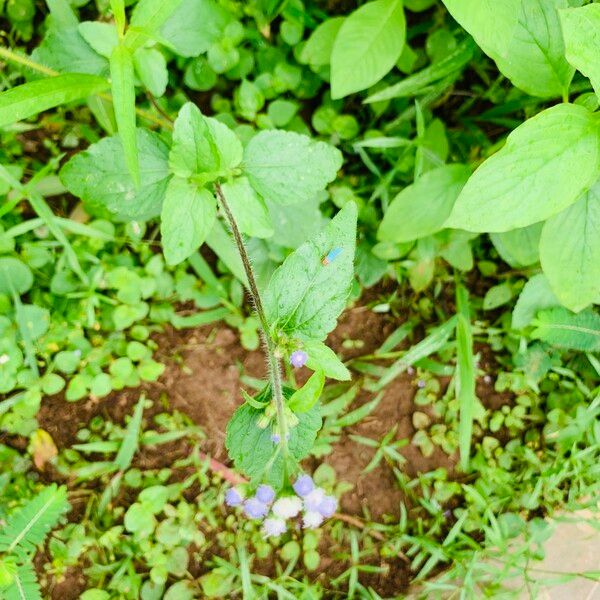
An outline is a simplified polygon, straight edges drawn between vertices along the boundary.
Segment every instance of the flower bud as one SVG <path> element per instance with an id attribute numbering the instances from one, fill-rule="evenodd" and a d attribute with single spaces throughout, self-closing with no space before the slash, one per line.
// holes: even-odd
<path id="1" fill-rule="evenodd" d="M 314 483 L 312 479 L 309 475 L 301 475 L 296 481 L 293 485 L 293 489 L 299 496 L 303 497 L 307 495 L 314 490 Z"/>

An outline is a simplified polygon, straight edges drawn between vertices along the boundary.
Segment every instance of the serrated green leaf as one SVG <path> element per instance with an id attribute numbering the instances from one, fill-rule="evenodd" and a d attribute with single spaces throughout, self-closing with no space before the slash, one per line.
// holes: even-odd
<path id="1" fill-rule="evenodd" d="M 61 73 L 84 73 L 102 76 L 107 75 L 109 65 L 107 60 L 92 49 L 79 32 L 76 23 L 72 27 L 56 26 L 50 26 L 41 44 L 31 53 L 32 60 Z"/>
<path id="2" fill-rule="evenodd" d="M 0 127 L 10 124 L 63 104 L 83 99 L 108 89 L 109 85 L 107 81 L 94 75 L 78 74 L 66 74 L 29 82 L 0 93 Z"/>
<path id="3" fill-rule="evenodd" d="M 272 236 L 274 232 L 272 223 L 264 201 L 258 196 L 245 177 L 241 177 L 222 184 L 222 190 L 225 197 L 235 218 L 241 232 L 250 236 L 262 238 L 267 238 Z"/>
<path id="4" fill-rule="evenodd" d="M 445 165 L 426 173 L 412 184 L 404 188 L 392 201 L 385 213 L 377 234 L 378 239 L 383 241 L 402 242 L 412 241 L 432 234 L 443 228 L 444 224 L 451 212 L 457 197 L 468 179 L 471 172 L 466 165 Z"/>
<path id="5" fill-rule="evenodd" d="M 334 42 L 331 58 L 331 90 L 332 98 L 336 99 L 367 88 L 375 84 L 393 68 L 403 49 L 406 35 L 406 23 L 401 0 L 374 0 L 365 4 L 355 11 L 343 22 Z"/>
<path id="6" fill-rule="evenodd" d="M 279 452 L 274 461 L 270 462 L 279 447 L 273 443 L 271 437 L 273 432 L 271 427 L 259 428 L 258 421 L 265 412 L 244 404 L 235 411 L 227 426 L 226 439 L 226 445 L 230 456 L 233 460 L 236 467 L 251 478 L 257 477 L 262 478 L 276 489 L 280 489 L 283 485 L 284 465 L 283 458 Z M 308 411 L 298 415 L 299 423 L 289 431 L 288 447 L 291 456 L 295 461 L 299 461 L 309 453 L 322 423 L 318 404 Z"/>
<path id="7" fill-rule="evenodd" d="M 600 53 L 600 5 L 596 4 L 590 4 L 576 8 L 563 8 L 559 13 L 566 52 L 565 53 L 566 58 L 569 63 L 590 79 L 596 93 L 600 98 L 600 61 L 598 57 Z"/>
<path id="8" fill-rule="evenodd" d="M 551 218 L 544 224 L 540 242 L 540 257 L 543 270 L 554 293 L 563 305 L 573 311 L 578 312 L 600 298 L 600 182 L 598 182 L 574 204 Z"/>
<path id="9" fill-rule="evenodd" d="M 76 155 L 63 167 L 60 173 L 61 180 L 71 193 L 80 198 L 92 208 L 101 206 L 108 210 L 119 220 L 148 220 L 160 214 L 169 178 L 168 159 L 168 148 L 158 134 L 144 129 L 137 129 L 137 144 L 140 160 L 141 185 L 137 190 L 125 165 L 123 148 L 119 137 L 115 136 L 105 138 Z"/>
<path id="10" fill-rule="evenodd" d="M 531 334 L 533 338 L 540 339 L 558 347 L 589 352 L 595 352 L 600 351 L 600 315 L 591 308 L 575 314 L 562 307 L 545 310 L 538 313 L 533 324 L 537 327 Z"/>
<path id="11" fill-rule="evenodd" d="M 546 276 L 541 273 L 532 277 L 525 285 L 515 305 L 512 315 L 512 327 L 516 329 L 520 329 L 529 325 L 538 311 L 552 307 L 559 306 L 560 302 L 552 290 Z"/>
<path id="12" fill-rule="evenodd" d="M 264 306 L 268 321 L 275 331 L 282 331 L 288 335 L 308 340 L 312 339 L 321 340 L 334 328 L 339 315 L 345 307 L 352 282 L 355 247 L 357 208 L 353 202 L 349 202 L 343 208 L 321 233 L 304 244 L 291 254 L 273 275 L 264 294 Z M 330 264 L 324 265 L 323 260 L 333 249 L 340 250 L 339 254 Z"/>
<path id="13" fill-rule="evenodd" d="M 324 371 L 320 368 L 319 367 L 300 389 L 296 390 L 292 395 L 288 403 L 289 408 L 295 413 L 303 413 L 311 409 L 318 401 L 322 393 L 325 381 L 325 376 Z"/>
<path id="14" fill-rule="evenodd" d="M 2 590 L 4 600 L 42 600 L 42 597 L 33 564 L 26 563 L 18 566 L 11 585 L 7 588 Z"/>
<path id="15" fill-rule="evenodd" d="M 121 43 L 113 51 L 110 60 L 111 84 L 115 116 L 119 134 L 123 146 L 125 162 L 136 188 L 140 187 L 140 168 L 138 155 L 136 131 L 135 95 L 133 59 L 130 50 Z"/>
<path id="16" fill-rule="evenodd" d="M 311 201 L 318 192 L 322 191 L 329 182 L 333 181 L 342 164 L 342 155 L 337 149 L 326 143 L 313 140 L 307 136 L 287 131 L 270 130 L 260 132 L 251 139 L 245 149 L 243 168 L 245 173 L 254 189 L 266 200 L 283 204 L 288 204 Z"/>
<path id="17" fill-rule="evenodd" d="M 501 232 L 534 224 L 556 214 L 577 200 L 579 196 L 597 180 L 600 168 L 600 148 L 599 123 L 593 114 L 583 107 L 569 104 L 561 104 L 543 111 L 517 128 L 510 134 L 504 147 L 480 166 L 466 183 L 445 226 L 476 232 Z"/>
<path id="18" fill-rule="evenodd" d="M 161 215 L 161 234 L 163 251 L 167 264 L 172 265 L 180 263 L 196 251 L 205 240 L 213 226 L 216 218 L 216 201 L 212 193 L 204 188 L 200 188 L 187 180 L 179 177 L 173 177 L 168 185 Z"/>

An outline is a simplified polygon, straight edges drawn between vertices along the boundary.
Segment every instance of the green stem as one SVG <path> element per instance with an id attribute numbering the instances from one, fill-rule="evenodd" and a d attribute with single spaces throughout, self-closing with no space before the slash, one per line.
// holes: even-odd
<path id="1" fill-rule="evenodd" d="M 280 362 L 277 356 L 276 348 L 265 313 L 252 266 L 243 238 L 220 185 L 217 181 L 215 185 L 216 195 L 223 209 L 228 222 L 244 268 L 248 282 L 248 290 L 261 326 L 262 336 L 266 353 L 271 387 L 276 408 L 278 427 L 278 432 L 281 437 L 281 446 L 283 453 L 285 471 L 288 448 L 287 433 L 287 425 L 285 417 L 285 410 Z"/>

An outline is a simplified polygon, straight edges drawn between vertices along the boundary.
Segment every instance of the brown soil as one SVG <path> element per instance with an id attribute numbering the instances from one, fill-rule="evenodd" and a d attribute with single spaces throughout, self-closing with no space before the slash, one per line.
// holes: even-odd
<path id="1" fill-rule="evenodd" d="M 165 404 L 186 414 L 206 432 L 205 450 L 217 459 L 226 462 L 227 458 L 224 446 L 225 426 L 232 413 L 241 402 L 240 375 L 263 377 L 265 369 L 261 352 L 247 352 L 240 345 L 236 332 L 221 325 L 184 331 L 168 330 L 158 336 L 158 358 L 168 366 L 159 382 L 113 393 L 105 398 L 68 403 L 61 395 L 44 399 L 39 416 L 40 426 L 50 433 L 59 448 L 65 448 L 76 442 L 76 433 L 96 414 L 121 422 L 130 413 L 142 390 L 154 401 L 154 408 L 144 416 L 164 410 Z M 353 489 L 344 495 L 341 502 L 341 511 L 349 515 L 365 516 L 377 520 L 397 520 L 403 498 L 391 468 L 383 461 L 370 474 L 361 473 L 374 454 L 374 450 L 353 441 L 349 436 L 354 434 L 379 440 L 397 424 L 396 439 L 410 438 L 414 432 L 411 418 L 416 382 L 409 374 L 402 374 L 387 387 L 376 410 L 361 422 L 347 429 L 331 454 L 323 459 L 334 468 L 339 479 L 353 484 Z M 391 317 L 374 313 L 362 305 L 349 310 L 342 316 L 338 328 L 330 336 L 329 343 L 345 359 L 373 352 L 400 323 Z M 410 476 L 440 467 L 452 468 L 454 461 L 439 450 L 426 459 L 416 447 L 409 444 L 401 450 L 407 461 L 404 469 Z M 410 581 L 407 564 L 399 560 L 387 565 L 390 570 L 386 576 L 370 577 L 368 583 L 384 596 L 399 594 Z M 136 466 L 148 468 L 168 467 L 187 452 L 187 443 L 182 441 L 161 447 L 160 452 L 143 449 L 136 458 Z M 64 582 L 53 588 L 52 599 L 63 600 L 77 598 L 82 589 L 82 574 L 78 569 Z M 356 408 L 375 397 L 371 392 L 361 391 L 351 408 Z M 310 458 L 305 465 L 308 470 L 316 468 L 320 462 Z M 360 348 L 356 347 L 355 340 L 362 340 Z"/>

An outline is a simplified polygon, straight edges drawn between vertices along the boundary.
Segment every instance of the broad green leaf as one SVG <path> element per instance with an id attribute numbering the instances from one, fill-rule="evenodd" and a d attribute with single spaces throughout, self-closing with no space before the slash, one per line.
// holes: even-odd
<path id="1" fill-rule="evenodd" d="M 516 329 L 521 329 L 528 326 L 534 318 L 538 311 L 545 309 L 559 306 L 560 302 L 552 290 L 546 276 L 542 274 L 538 274 L 529 279 L 521 292 L 513 310 L 512 317 L 512 327 Z"/>
<path id="2" fill-rule="evenodd" d="M 306 412 L 312 408 L 318 401 L 322 393 L 325 381 L 325 375 L 323 370 L 318 368 L 302 387 L 294 392 L 290 398 L 288 404 L 290 410 L 297 414 Z"/>
<path id="3" fill-rule="evenodd" d="M 304 46 L 300 54 L 300 61 L 315 68 L 327 65 L 330 63 L 333 46 L 337 35 L 346 17 L 333 17 L 320 24 L 311 34 Z"/>
<path id="4" fill-rule="evenodd" d="M 215 253 L 218 257 L 240 282 L 247 286 L 248 284 L 243 264 L 240 257 L 237 247 L 220 220 L 216 220 L 213 227 L 206 239 L 206 243 Z"/>
<path id="5" fill-rule="evenodd" d="M 182 4 L 182 0 L 140 0 L 136 5 L 132 14 L 130 26 L 125 37 L 125 44 L 132 52 L 138 49 L 148 40 L 156 38 L 159 30 L 178 8 Z"/>
<path id="6" fill-rule="evenodd" d="M 554 292 L 562 304 L 574 312 L 579 311 L 600 298 L 600 182 L 598 182 L 574 204 L 551 218 L 545 223 L 542 231 L 540 245 L 540 257 L 543 270 Z"/>
<path id="7" fill-rule="evenodd" d="M 71 27 L 65 27 L 53 26 L 48 29 L 41 44 L 32 53 L 32 60 L 43 65 L 51 68 L 61 73 L 85 73 L 94 75 L 105 76 L 108 72 L 108 61 L 102 56 L 93 50 L 91 46 L 84 40 L 76 24 Z"/>
<path id="8" fill-rule="evenodd" d="M 104 138 L 84 151 L 77 154 L 63 167 L 60 173 L 61 180 L 71 193 L 80 198 L 92 208 L 101 206 L 108 210 L 119 220 L 148 220 L 160 214 L 169 177 L 168 160 L 168 148 L 159 135 L 144 129 L 137 129 L 137 144 L 140 160 L 140 187 L 136 188 L 125 165 L 124 153 L 120 138 L 116 136 Z"/>
<path id="9" fill-rule="evenodd" d="M 566 208 L 597 180 L 600 168 L 599 163 L 600 150 L 599 123 L 593 114 L 580 105 L 561 104 L 545 110 L 521 125 L 509 135 L 505 146 L 481 165 L 471 177 L 463 189 L 445 226 L 476 232 L 501 232 L 530 225 L 544 220 Z"/>
<path id="10" fill-rule="evenodd" d="M 539 262 L 539 244 L 543 223 L 536 223 L 529 226 L 500 233 L 494 233 L 490 234 L 491 241 L 502 259 L 513 268 L 522 268 Z"/>
<path id="11" fill-rule="evenodd" d="M 0 294 L 5 294 L 11 296 L 14 294 L 22 294 L 28 291 L 33 284 L 33 274 L 27 265 L 17 258 L 11 257 L 0 257 Z"/>
<path id="12" fill-rule="evenodd" d="M 350 371 L 346 367 L 331 348 L 323 343 L 315 340 L 306 340 L 302 346 L 308 355 L 307 366 L 314 371 L 321 369 L 327 377 L 342 381 L 347 381 L 351 379 Z"/>
<path id="13" fill-rule="evenodd" d="M 568 7 L 568 0 L 443 0 L 446 6 L 454 18 L 472 35 L 484 52 L 496 61 L 499 70 L 511 80 L 513 84 L 531 95 L 543 97 L 562 97 L 568 89 L 574 71 L 564 57 L 564 46 L 557 9 Z"/>
<path id="14" fill-rule="evenodd" d="M 50 312 L 45 308 L 32 304 L 21 304 L 16 307 L 15 315 L 17 324 L 20 332 L 23 337 L 33 342 L 38 339 L 48 331 L 50 324 Z"/>
<path id="15" fill-rule="evenodd" d="M 590 79 L 596 93 L 600 98 L 600 4 L 590 4 L 577 8 L 565 8 L 559 12 L 566 51 L 566 58 L 569 63 Z"/>
<path id="16" fill-rule="evenodd" d="M 135 92 L 132 54 L 124 45 L 120 44 L 114 49 L 110 60 L 111 82 L 114 109 L 119 135 L 123 145 L 125 161 L 130 174 L 136 187 L 140 187 L 140 169 L 136 136 Z"/>
<path id="17" fill-rule="evenodd" d="M 236 410 L 227 426 L 226 435 L 226 444 L 229 454 L 234 461 L 235 467 L 251 478 L 263 478 L 276 489 L 280 489 L 283 484 L 284 467 L 282 454 L 278 453 L 273 463 L 270 462 L 278 448 L 272 441 L 273 430 L 271 426 L 263 428 L 259 427 L 259 419 L 264 415 L 264 411 L 253 407 L 246 403 Z M 322 424 L 318 403 L 308 411 L 298 414 L 299 423 L 289 431 L 288 449 L 293 460 L 298 461 L 307 456 L 313 445 L 316 435 Z"/>
<path id="18" fill-rule="evenodd" d="M 406 23 L 401 0 L 372 0 L 362 6 L 345 19 L 335 39 L 331 56 L 331 90 L 332 98 L 337 99 L 370 87 L 381 79 L 393 68 L 401 53 L 404 46 L 406 33 Z"/>
<path id="19" fill-rule="evenodd" d="M 118 43 L 118 34 L 113 24 L 93 21 L 84 21 L 78 25 L 79 32 L 85 40 L 93 49 L 97 53 L 109 59 Z"/>
<path id="20" fill-rule="evenodd" d="M 204 117 L 197 106 L 192 103 L 186 103 L 180 110 L 174 126 L 173 143 L 169 159 L 170 167 L 175 174 L 184 177 L 206 174 L 206 181 L 210 181 L 221 175 L 228 175 L 230 170 L 238 165 L 242 159 L 242 146 L 235 133 L 226 126 L 215 119 Z M 202 183 L 206 183 L 202 178 L 198 178 Z"/>
<path id="21" fill-rule="evenodd" d="M 328 144 L 294 132 L 273 130 L 260 132 L 251 139 L 244 151 L 244 171 L 254 189 L 268 201 L 286 204 L 311 201 L 317 193 L 323 190 L 328 183 L 334 180 L 342 164 L 342 156 L 339 150 Z"/>
<path id="22" fill-rule="evenodd" d="M 564 308 L 560 307 L 541 311 L 533 323 L 537 328 L 531 334 L 533 338 L 537 338 L 556 346 L 564 348 L 588 352 L 595 352 L 600 351 L 600 315 L 591 308 L 575 314 Z"/>
<path id="23" fill-rule="evenodd" d="M 46 0 L 46 3 L 50 11 L 50 19 L 51 27 L 76 27 L 78 24 L 78 20 L 73 8 L 68 0 Z"/>
<path id="24" fill-rule="evenodd" d="M 216 201 L 213 195 L 209 190 L 199 187 L 180 177 L 173 177 L 167 188 L 161 216 L 161 234 L 163 251 L 167 264 L 172 265 L 180 263 L 196 251 L 205 240 L 215 222 L 216 214 Z"/>
<path id="25" fill-rule="evenodd" d="M 188 57 L 197 56 L 207 51 L 216 42 L 222 38 L 225 27 L 232 19 L 231 14 L 213 0 L 183 0 L 177 8 L 160 29 L 162 40 L 168 44 L 177 54 Z"/>
<path id="26" fill-rule="evenodd" d="M 320 234 L 308 241 L 287 257 L 283 264 L 273 275 L 265 292 L 263 300 L 268 322 L 276 332 L 280 331 L 292 337 L 322 340 L 335 327 L 338 316 L 345 308 L 353 276 L 353 264 L 355 248 L 357 207 L 353 202 L 348 202 Z M 329 264 L 323 265 L 323 259 L 333 250 L 340 253 Z"/>
<path id="27" fill-rule="evenodd" d="M 285 248 L 295 249 L 317 233 L 327 224 L 328 220 L 321 214 L 319 196 L 315 195 L 311 200 L 293 204 L 282 204 L 266 200 L 267 207 L 274 229 L 274 233 L 270 241 Z"/>
<path id="28" fill-rule="evenodd" d="M 247 235 L 255 237 L 266 238 L 271 237 L 274 233 L 272 222 L 264 202 L 256 193 L 245 177 L 241 177 L 222 184 L 222 190 L 241 232 Z"/>
<path id="29" fill-rule="evenodd" d="M 107 81 L 97 76 L 81 74 L 66 74 L 34 81 L 20 85 L 0 93 L 0 127 L 4 126 L 29 117 L 48 109 L 93 95 L 108 89 L 109 85 Z"/>
<path id="30" fill-rule="evenodd" d="M 483 310 L 492 310 L 509 303 L 513 296 L 513 292 L 511 286 L 507 283 L 501 283 L 488 289 L 484 297 L 482 305 Z"/>
<path id="31" fill-rule="evenodd" d="M 469 177 L 471 170 L 465 165 L 446 165 L 426 173 L 412 184 L 405 188 L 394 198 L 389 206 L 379 227 L 377 235 L 378 240 L 396 242 L 406 242 L 430 235 L 442 229 L 448 217 L 461 190 Z"/>
<path id="32" fill-rule="evenodd" d="M 133 60 L 136 73 L 143 84 L 153 96 L 160 97 L 164 94 L 168 81 L 168 74 L 166 61 L 162 53 L 155 48 L 140 48 L 133 54 Z"/>

